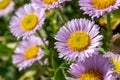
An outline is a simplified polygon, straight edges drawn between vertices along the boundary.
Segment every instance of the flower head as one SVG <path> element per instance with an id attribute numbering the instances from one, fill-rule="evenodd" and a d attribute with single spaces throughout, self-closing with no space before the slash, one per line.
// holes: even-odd
<path id="1" fill-rule="evenodd" d="M 115 68 L 114 73 L 115 78 L 116 77 L 119 77 L 120 79 L 120 55 L 119 55 L 115 53 L 115 54 L 112 52 L 107 52 L 104 56 L 109 58 L 110 62 L 112 62 Z"/>
<path id="2" fill-rule="evenodd" d="M 75 20 L 68 21 L 66 25 L 68 27 L 66 28 L 65 26 L 61 27 L 56 36 L 55 39 L 58 40 L 55 44 L 56 45 L 55 48 L 57 48 L 58 52 L 60 52 L 59 55 L 60 58 L 64 57 L 64 59 L 66 59 L 70 61 L 73 61 L 77 59 L 78 57 L 80 60 L 84 60 L 87 57 L 91 56 L 95 53 L 94 52 L 98 51 L 98 48 L 96 48 L 102 44 L 100 40 L 104 37 L 102 35 L 98 35 L 99 33 L 99 27 L 92 22 L 88 20 L 84 19 L 73 19 Z"/>
<path id="3" fill-rule="evenodd" d="M 116 52 L 120 53 L 120 34 L 118 33 L 116 34 L 112 37 L 111 44 L 112 49 Z"/>
<path id="4" fill-rule="evenodd" d="M 30 36 L 30 37 L 24 40 L 16 47 L 15 52 L 15 53 L 12 58 L 13 58 L 13 63 L 18 65 L 19 69 L 20 70 L 25 69 L 30 66 L 36 61 L 40 62 L 40 59 L 44 56 L 44 52 L 41 47 L 43 46 L 43 44 L 40 38 L 35 36 Z"/>
<path id="5" fill-rule="evenodd" d="M 98 18 L 104 14 L 104 13 L 108 12 L 108 13 L 114 10 L 118 9 L 118 8 L 120 5 L 120 0 L 101 0 L 103 1 L 99 0 L 79 0 L 79 4 L 81 8 L 79 8 L 85 11 L 85 14 L 89 14 L 89 15 L 93 17 L 91 18 L 97 17 Z"/>
<path id="6" fill-rule="evenodd" d="M 0 17 L 3 17 L 7 15 L 14 10 L 14 4 L 13 0 L 0 0 Z"/>
<path id="7" fill-rule="evenodd" d="M 67 80 L 115 80 L 114 76 L 113 78 L 112 76 L 114 68 L 112 64 L 112 63 L 109 62 L 108 58 L 102 57 L 102 55 L 95 55 L 91 57 L 85 59 L 85 61 L 78 61 L 70 66 L 70 70 L 69 68 L 68 72 L 76 77 L 77 78 L 73 78 L 67 77 Z"/>
<path id="8" fill-rule="evenodd" d="M 50 9 L 57 8 L 61 7 L 61 3 L 65 2 L 66 1 L 72 1 L 70 0 L 31 0 L 33 4 L 34 3 L 37 4 L 37 5 L 49 10 Z"/>
<path id="9" fill-rule="evenodd" d="M 30 36 L 34 34 L 36 31 L 37 30 L 41 29 L 41 28 L 44 23 L 45 18 L 46 16 L 45 17 L 45 12 L 43 11 L 46 11 L 42 8 L 40 9 L 39 7 L 39 9 L 34 6 L 32 5 L 34 4 L 28 4 L 20 8 L 16 11 L 15 16 L 13 16 L 10 22 L 10 26 L 9 26 L 11 31 L 15 37 L 16 36 L 18 38 L 22 37 L 25 38 Z"/>

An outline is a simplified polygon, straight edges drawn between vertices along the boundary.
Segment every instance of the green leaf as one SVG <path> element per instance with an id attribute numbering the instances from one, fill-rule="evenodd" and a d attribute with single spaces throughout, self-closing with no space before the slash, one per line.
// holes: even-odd
<path id="1" fill-rule="evenodd" d="M 56 63 L 57 60 L 54 56 L 54 54 L 52 54 L 52 67 L 56 70 L 59 66 L 57 61 Z"/>
<path id="2" fill-rule="evenodd" d="M 13 49 L 7 47 L 7 46 L 0 43 L 0 56 L 5 56 L 5 55 L 9 56 L 13 53 Z"/>
<path id="3" fill-rule="evenodd" d="M 54 75 L 54 80 L 66 80 L 65 77 L 64 72 L 63 74 L 63 69 L 60 67 L 62 67 L 66 64 L 62 63 L 58 69 L 56 71 Z"/>

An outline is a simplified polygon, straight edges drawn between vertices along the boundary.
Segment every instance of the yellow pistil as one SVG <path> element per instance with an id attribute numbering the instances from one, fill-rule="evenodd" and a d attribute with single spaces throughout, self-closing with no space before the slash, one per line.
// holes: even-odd
<path id="1" fill-rule="evenodd" d="M 86 49 L 90 44 L 90 37 L 86 32 L 82 31 L 77 31 L 73 33 L 72 33 L 68 39 L 67 43 L 70 49 L 72 49 L 74 51 L 78 51 L 79 52 Z"/>
<path id="2" fill-rule="evenodd" d="M 114 60 L 112 61 L 115 68 L 114 72 L 115 71 L 116 72 L 120 72 L 120 62 L 118 60 Z"/>
<path id="3" fill-rule="evenodd" d="M 11 0 L 0 0 L 0 10 L 4 9 L 10 4 Z"/>
<path id="4" fill-rule="evenodd" d="M 43 3 L 46 4 L 50 5 L 54 2 L 57 2 L 59 0 L 43 0 Z"/>
<path id="5" fill-rule="evenodd" d="M 87 70 L 83 73 L 81 75 L 79 80 L 103 80 L 103 74 L 98 70 L 93 68 L 88 70 Z"/>
<path id="6" fill-rule="evenodd" d="M 21 24 L 21 29 L 25 31 L 29 31 L 35 28 L 38 23 L 38 16 L 34 14 L 29 14 L 24 17 L 23 18 L 21 21 L 20 26 Z"/>
<path id="7" fill-rule="evenodd" d="M 109 7 L 114 5 L 116 2 L 116 0 L 92 0 L 93 5 L 96 9 L 100 10 L 105 9 Z"/>
<path id="8" fill-rule="evenodd" d="M 34 46 L 31 46 L 28 48 L 27 49 L 25 52 L 25 56 L 24 54 L 25 59 L 30 60 L 28 59 L 36 58 L 38 54 L 39 49 L 36 45 L 32 45 Z"/>

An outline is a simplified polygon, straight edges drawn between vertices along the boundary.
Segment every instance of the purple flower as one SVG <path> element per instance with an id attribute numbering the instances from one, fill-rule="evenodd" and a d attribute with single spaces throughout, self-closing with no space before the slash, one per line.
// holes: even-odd
<path id="1" fill-rule="evenodd" d="M 26 68 L 31 66 L 31 65 L 36 61 L 43 63 L 39 60 L 44 56 L 44 52 L 41 47 L 43 46 L 43 43 L 39 37 L 34 36 L 30 36 L 29 38 L 24 40 L 17 46 L 15 50 L 15 54 L 12 56 L 13 60 L 13 62 L 15 65 L 16 63 L 19 68 L 19 70 L 26 69 Z M 47 41 L 46 43 L 48 43 Z"/>
<path id="2" fill-rule="evenodd" d="M 102 45 L 101 41 L 103 37 L 102 35 L 98 35 L 99 33 L 99 29 L 98 25 L 95 25 L 94 22 L 84 19 L 73 19 L 75 20 L 68 21 L 65 26 L 61 27 L 56 36 L 55 35 L 55 39 L 58 41 L 55 43 L 55 48 L 57 48 L 57 51 L 60 52 L 59 55 L 60 58 L 62 58 L 66 59 L 70 61 L 73 61 L 77 59 L 78 57 L 81 60 L 83 60 L 88 57 L 92 56 L 92 55 L 97 53 L 93 53 L 98 51 L 98 46 Z"/>
<path id="3" fill-rule="evenodd" d="M 12 18 L 10 22 L 10 26 L 9 27 L 14 36 L 18 38 L 23 37 L 24 39 L 34 34 L 36 31 L 37 30 L 41 29 L 43 24 L 44 24 L 44 21 L 46 17 L 45 14 L 44 10 L 45 11 L 43 8 L 38 8 L 36 7 L 32 4 L 27 4 L 17 10 L 15 14 Z"/>
<path id="4" fill-rule="evenodd" d="M 65 2 L 66 1 L 72 1 L 70 0 L 31 0 L 31 2 L 37 4 L 37 6 L 40 6 L 44 8 L 49 10 L 54 8 L 58 8 L 61 7 L 61 3 Z"/>
<path id="5" fill-rule="evenodd" d="M 104 56 L 104 57 L 108 57 L 110 61 L 111 62 L 112 62 L 115 68 L 114 73 L 113 75 L 118 78 L 120 78 L 120 55 L 112 52 L 107 52 Z"/>
<path id="6" fill-rule="evenodd" d="M 112 63 L 110 63 L 108 58 L 102 57 L 102 55 L 95 55 L 91 57 L 85 59 L 85 61 L 80 61 L 80 60 L 75 63 L 74 63 L 71 65 L 69 70 L 68 71 L 69 73 L 75 76 L 75 78 L 69 77 L 67 77 L 67 80 L 117 80 L 111 75 L 113 74 L 114 66 L 113 67 Z"/>
<path id="7" fill-rule="evenodd" d="M 81 9 L 86 12 L 83 13 L 87 14 L 93 18 L 96 17 L 98 18 L 103 15 L 103 14 L 108 12 L 109 13 L 114 10 L 118 9 L 120 5 L 120 0 L 101 0 L 103 1 L 99 0 L 79 0 L 79 4 L 80 8 Z"/>
<path id="8" fill-rule="evenodd" d="M 0 17 L 4 17 L 10 13 L 14 10 L 14 4 L 13 0 L 0 0 Z"/>

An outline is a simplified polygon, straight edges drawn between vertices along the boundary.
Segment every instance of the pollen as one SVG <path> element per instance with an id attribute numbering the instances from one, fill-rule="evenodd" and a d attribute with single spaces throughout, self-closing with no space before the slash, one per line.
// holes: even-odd
<path id="1" fill-rule="evenodd" d="M 105 9 L 109 7 L 114 5 L 116 2 L 116 0 L 93 0 L 92 3 L 95 8 L 99 10 Z"/>
<path id="2" fill-rule="evenodd" d="M 0 10 L 4 9 L 10 4 L 11 0 L 0 0 Z"/>
<path id="3" fill-rule="evenodd" d="M 88 70 L 87 70 L 81 74 L 80 79 L 78 80 L 103 80 L 103 74 L 98 70 L 93 68 Z"/>
<path id="4" fill-rule="evenodd" d="M 46 4 L 50 5 L 54 2 L 57 2 L 59 0 L 43 0 L 43 3 Z"/>
<path id="5" fill-rule="evenodd" d="M 120 62 L 118 60 L 114 60 L 112 61 L 115 68 L 114 72 L 115 71 L 116 72 L 120 72 Z"/>
<path id="6" fill-rule="evenodd" d="M 89 34 L 83 31 L 77 31 L 73 33 L 72 33 L 68 39 L 67 41 L 68 47 L 74 51 L 78 51 L 79 52 L 83 50 L 87 49 L 87 48 L 90 44 L 90 36 L 88 35 Z"/>
<path id="7" fill-rule="evenodd" d="M 32 45 L 34 46 L 31 46 L 28 48 L 27 49 L 25 52 L 25 56 L 24 54 L 25 59 L 30 60 L 28 59 L 36 58 L 38 54 L 39 49 L 36 45 Z"/>
<path id="8" fill-rule="evenodd" d="M 22 30 L 27 31 L 29 31 L 35 28 L 38 23 L 38 16 L 35 14 L 29 14 L 25 16 L 24 16 L 22 20 L 21 21 L 20 25 Z"/>

